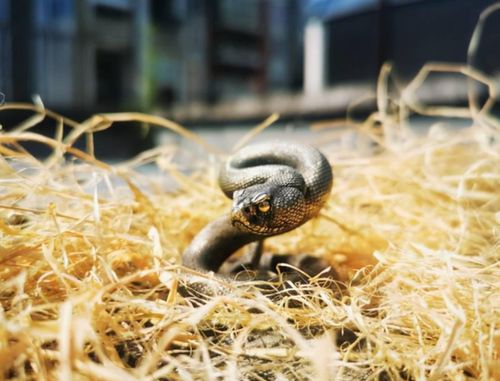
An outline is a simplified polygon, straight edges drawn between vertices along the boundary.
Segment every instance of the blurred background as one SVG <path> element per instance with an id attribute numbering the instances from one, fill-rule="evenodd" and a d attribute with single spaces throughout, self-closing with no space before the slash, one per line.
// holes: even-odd
<path id="1" fill-rule="evenodd" d="M 39 94 L 46 107 L 81 121 L 96 112 L 139 111 L 159 114 L 196 129 L 250 125 L 274 112 L 280 112 L 283 122 L 306 124 L 314 120 L 344 116 L 348 106 L 373 92 L 381 65 L 388 61 L 393 63 L 395 77 L 404 84 L 427 62 L 465 63 L 468 44 L 481 11 L 496 1 L 480 0 L 0 0 L 0 90 L 6 102 L 31 101 L 34 94 Z M 436 74 L 420 92 L 428 103 L 465 104 L 467 99 L 465 77 Z M 496 13 L 486 25 L 475 65 L 483 72 L 498 77 L 500 73 L 500 18 Z M 129 155 L 152 144 L 152 137 L 133 126 L 106 133 L 108 143 L 122 138 L 124 154 Z M 2 112 L 0 124 L 8 127 L 21 115 Z M 376 107 L 374 100 L 363 103 L 361 110 L 369 112 Z"/>

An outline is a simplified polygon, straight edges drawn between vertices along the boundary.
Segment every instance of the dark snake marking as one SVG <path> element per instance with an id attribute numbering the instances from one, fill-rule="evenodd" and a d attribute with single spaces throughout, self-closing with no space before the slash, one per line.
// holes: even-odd
<path id="1" fill-rule="evenodd" d="M 273 142 L 248 146 L 239 151 L 222 165 L 219 175 L 219 184 L 223 192 L 234 201 L 231 212 L 220 217 L 201 230 L 184 252 L 181 262 L 184 266 L 205 272 L 217 272 L 223 263 L 236 251 L 247 244 L 290 231 L 300 226 L 319 213 L 329 196 L 331 190 L 333 178 L 331 166 L 321 152 L 310 146 L 294 143 Z"/>

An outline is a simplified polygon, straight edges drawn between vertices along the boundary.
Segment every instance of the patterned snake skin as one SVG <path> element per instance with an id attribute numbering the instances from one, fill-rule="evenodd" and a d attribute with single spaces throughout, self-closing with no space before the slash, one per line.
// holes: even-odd
<path id="1" fill-rule="evenodd" d="M 182 265 L 204 272 L 217 271 L 227 258 L 244 245 L 293 230 L 317 215 L 329 196 L 333 181 L 332 169 L 326 158 L 315 148 L 305 145 L 293 143 L 275 142 L 248 146 L 240 150 L 223 165 L 219 174 L 219 184 L 224 193 L 233 200 L 232 210 L 206 226 L 193 240 L 182 256 Z"/>

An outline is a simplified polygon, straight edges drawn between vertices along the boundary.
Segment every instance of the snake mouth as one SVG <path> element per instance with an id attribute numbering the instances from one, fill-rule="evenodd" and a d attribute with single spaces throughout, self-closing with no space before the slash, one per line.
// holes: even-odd
<path id="1" fill-rule="evenodd" d="M 236 219 L 232 219 L 231 224 L 241 230 L 250 232 L 259 235 L 264 236 L 268 236 L 272 235 L 277 234 L 279 229 L 275 228 L 259 227 L 254 227 L 247 225 L 243 222 L 240 220 Z"/>
<path id="2" fill-rule="evenodd" d="M 265 235 L 265 232 L 263 228 L 253 228 L 247 225 L 241 221 L 239 220 L 232 220 L 232 225 L 243 231 L 247 231 L 261 235 Z"/>

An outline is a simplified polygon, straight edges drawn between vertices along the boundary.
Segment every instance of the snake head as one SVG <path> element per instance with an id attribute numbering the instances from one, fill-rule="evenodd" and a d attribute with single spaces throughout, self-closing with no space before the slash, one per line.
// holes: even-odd
<path id="1" fill-rule="evenodd" d="M 233 207 L 231 213 L 231 220 L 232 224 L 243 231 L 247 231 L 264 236 L 270 236 L 283 233 L 294 229 L 303 223 L 305 218 L 306 206 L 303 193 L 295 187 L 264 184 L 259 184 L 234 192 L 233 197 Z"/>

